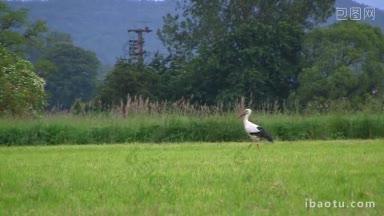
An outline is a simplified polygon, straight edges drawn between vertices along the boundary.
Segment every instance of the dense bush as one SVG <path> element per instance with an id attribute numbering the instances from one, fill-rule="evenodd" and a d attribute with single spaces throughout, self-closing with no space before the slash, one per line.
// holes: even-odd
<path id="1" fill-rule="evenodd" d="M 35 73 L 33 65 L 29 61 L 22 59 L 11 53 L 0 44 L 0 115 L 12 115 L 16 116 L 29 115 L 33 113 L 41 111 L 44 106 L 45 100 L 45 94 L 44 89 L 45 81 Z"/>
<path id="2" fill-rule="evenodd" d="M 26 120 L 4 119 L 0 120 L 0 145 L 29 145 L 74 144 L 105 143 L 148 142 L 173 142 L 196 141 L 250 141 L 243 130 L 242 121 L 232 114 L 205 116 L 158 115 L 146 116 L 137 114 L 123 118 L 109 116 L 80 116 L 74 117 L 69 115 L 48 117 L 37 120 Z M 273 134 L 276 140 L 326 139 L 361 139 L 380 138 L 384 137 L 384 114 L 359 114 L 304 116 L 256 114 L 254 119 Z"/>

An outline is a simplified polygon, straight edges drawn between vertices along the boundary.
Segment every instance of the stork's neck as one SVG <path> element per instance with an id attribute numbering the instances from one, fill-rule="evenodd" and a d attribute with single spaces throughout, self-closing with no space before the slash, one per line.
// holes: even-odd
<path id="1" fill-rule="evenodd" d="M 250 114 L 246 114 L 243 119 L 243 121 L 244 123 L 249 122 L 249 118 Z"/>

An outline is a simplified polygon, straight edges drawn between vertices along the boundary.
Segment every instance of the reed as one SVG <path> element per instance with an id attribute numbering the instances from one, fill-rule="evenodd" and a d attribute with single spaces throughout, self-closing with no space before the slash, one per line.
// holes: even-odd
<path id="1" fill-rule="evenodd" d="M 67 113 L 63 114 L 51 114 L 38 118 L 24 119 L 4 118 L 0 119 L 0 145 L 42 145 L 63 144 L 116 143 L 145 142 L 172 142 L 205 141 L 209 142 L 232 141 L 250 141 L 243 130 L 242 120 L 238 119 L 236 112 L 222 112 L 208 109 L 192 115 L 189 111 L 175 113 L 163 113 L 151 112 L 145 113 L 140 110 L 129 113 L 124 117 L 115 113 L 107 113 L 76 115 Z M 263 112 L 255 112 L 251 117 L 253 121 L 261 125 L 270 132 L 276 140 L 360 139 L 384 138 L 384 114 L 374 114 L 356 113 L 344 114 L 302 115 L 274 114 Z"/>

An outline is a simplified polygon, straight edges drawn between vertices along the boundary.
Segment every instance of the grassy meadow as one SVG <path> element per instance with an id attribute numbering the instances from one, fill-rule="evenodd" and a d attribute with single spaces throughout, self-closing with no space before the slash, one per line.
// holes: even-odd
<path id="1" fill-rule="evenodd" d="M 271 145 L 264 144 L 259 150 L 247 142 L 223 142 L 213 143 L 191 142 L 187 143 L 139 144 L 32 146 L 0 147 L 0 215 L 308 215 L 384 215 L 384 140 L 340 140 L 338 141 L 302 141 L 276 142 Z M 306 199 L 321 201 L 375 201 L 375 208 L 306 208 L 305 203 Z"/>

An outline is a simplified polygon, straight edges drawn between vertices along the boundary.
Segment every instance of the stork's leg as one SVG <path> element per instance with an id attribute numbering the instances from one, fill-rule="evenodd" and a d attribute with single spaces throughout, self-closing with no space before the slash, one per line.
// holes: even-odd
<path id="1" fill-rule="evenodd" d="M 257 149 L 260 150 L 259 143 L 257 143 Z"/>

